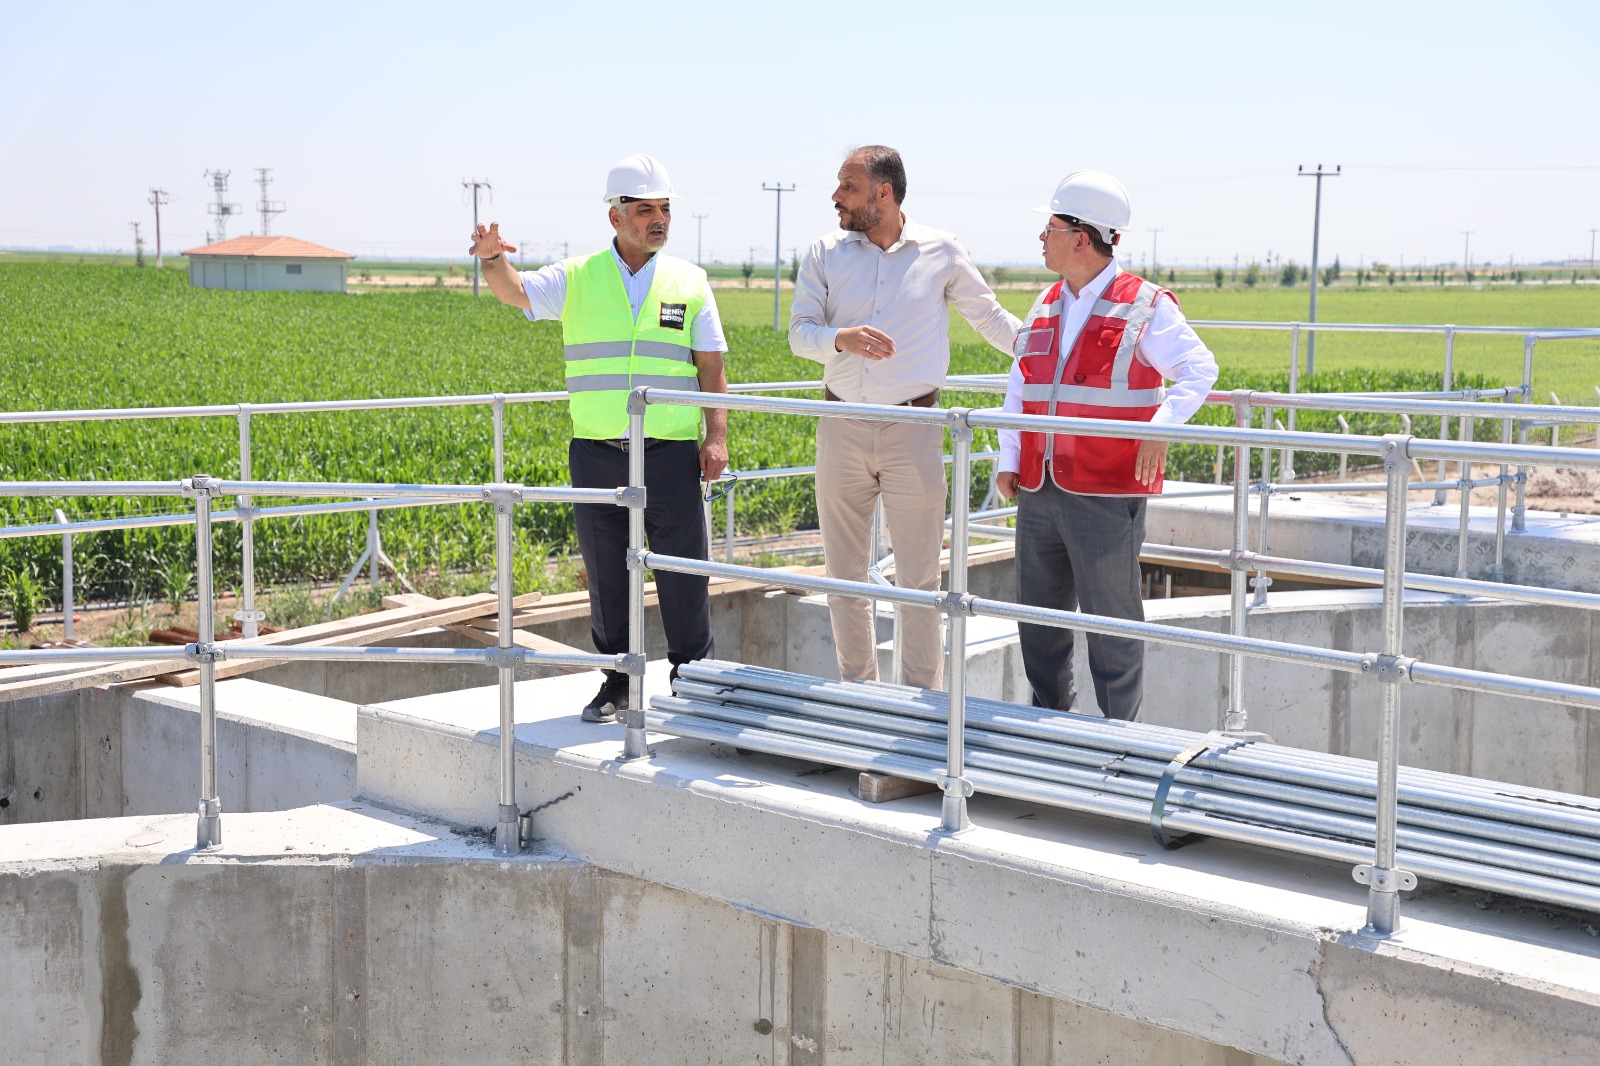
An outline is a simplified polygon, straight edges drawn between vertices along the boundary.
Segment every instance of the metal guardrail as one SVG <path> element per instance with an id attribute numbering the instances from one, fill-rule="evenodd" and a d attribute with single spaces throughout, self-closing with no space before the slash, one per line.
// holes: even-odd
<path id="1" fill-rule="evenodd" d="M 1425 663 L 1403 655 L 1403 617 L 1405 587 L 1441 586 L 1452 592 L 1496 595 L 1507 587 L 1483 580 L 1420 578 L 1405 572 L 1407 495 L 1413 459 L 1514 464 L 1527 458 L 1523 445 L 1425 440 L 1400 433 L 1374 437 L 1200 426 L 1152 426 L 1147 423 L 1007 414 L 992 410 L 924 409 L 748 396 L 719 396 L 641 388 L 630 396 L 630 484 L 643 485 L 644 414 L 649 404 L 720 408 L 747 412 L 944 425 L 953 441 L 950 578 L 946 592 L 927 592 L 664 555 L 646 550 L 641 513 L 630 528 L 630 653 L 642 654 L 643 574 L 646 569 L 760 581 L 810 592 L 858 596 L 938 610 L 946 616 L 948 716 L 945 768 L 938 781 L 942 793 L 941 832 L 956 834 L 970 826 L 966 805 L 976 786 L 965 770 L 966 618 L 986 616 L 1214 651 L 1229 657 L 1228 703 L 1218 727 L 1228 737 L 1251 737 L 1243 695 L 1245 660 L 1254 657 L 1367 675 L 1382 685 L 1372 859 L 1352 872 L 1369 890 L 1365 936 L 1383 938 L 1394 934 L 1399 922 L 1399 891 L 1415 885 L 1415 874 L 1397 865 L 1398 717 L 1403 684 L 1424 684 L 1600 708 L 1600 689 Z M 1148 439 L 1235 447 L 1233 549 L 1203 554 L 1231 571 L 1230 628 L 1225 634 L 1020 605 L 970 596 L 966 587 L 967 550 L 973 531 L 969 506 L 972 432 L 980 428 Z M 1351 652 L 1248 637 L 1245 573 L 1271 566 L 1322 573 L 1326 564 L 1302 564 L 1248 551 L 1249 450 L 1287 447 L 1379 456 L 1385 470 L 1385 562 L 1381 573 L 1363 568 L 1337 568 L 1342 575 L 1381 582 L 1383 625 L 1379 651 Z M 648 754 L 641 678 L 631 678 L 623 755 L 628 759 Z M 1600 607 L 1600 597 L 1519 588 L 1517 598 L 1591 608 Z M 1591 450 L 1543 449 L 1542 460 L 1600 469 L 1600 457 Z M 1600 905 L 1600 888 L 1578 889 L 1576 897 Z M 1249 393 L 1234 393 L 1235 410 L 1244 410 Z"/>

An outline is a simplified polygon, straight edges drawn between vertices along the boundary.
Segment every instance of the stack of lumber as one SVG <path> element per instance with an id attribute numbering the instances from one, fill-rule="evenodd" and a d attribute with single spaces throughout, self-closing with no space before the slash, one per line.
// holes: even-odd
<path id="1" fill-rule="evenodd" d="M 417 602 L 372 613 L 230 642 L 230 647 L 342 647 L 372 645 L 427 628 L 450 625 L 495 614 L 499 603 L 495 595 L 483 594 L 437 600 L 417 596 Z M 45 696 L 82 688 L 153 678 L 169 685 L 187 687 L 199 683 L 199 670 L 187 659 L 177 655 L 173 659 L 134 661 L 87 666 L 81 663 L 49 663 L 0 669 L 0 701 Z M 217 680 L 246 674 L 285 661 L 272 659 L 221 661 L 214 666 Z M 516 599 L 518 611 L 540 600 L 537 592 Z"/>

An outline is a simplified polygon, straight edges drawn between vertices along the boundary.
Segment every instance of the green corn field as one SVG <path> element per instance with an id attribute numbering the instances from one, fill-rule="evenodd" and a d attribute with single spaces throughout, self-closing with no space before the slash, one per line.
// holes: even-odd
<path id="1" fill-rule="evenodd" d="M 0 259 L 0 411 L 170 406 L 558 390 L 563 387 L 560 328 L 556 323 L 532 323 L 494 301 L 431 289 L 340 294 L 192 290 L 181 271 Z M 391 411 L 252 416 L 253 478 L 273 480 L 480 484 L 492 479 L 492 415 L 488 405 Z M 0 480 L 175 480 L 198 474 L 239 476 L 239 420 L 229 416 L 0 426 Z M 73 544 L 78 601 L 158 597 L 166 574 L 193 563 L 193 529 L 173 527 L 79 535 Z M 409 574 L 483 569 L 493 560 L 493 524 L 486 507 L 468 504 L 381 513 L 385 551 Z M 256 526 L 256 579 L 263 585 L 328 580 L 348 571 L 364 545 L 366 517 L 355 514 L 263 521 Z M 1347 391 L 1438 388 L 1437 338 L 1329 338 L 1318 351 L 1323 372 L 1301 383 L 1304 390 Z M 718 290 L 731 348 L 727 363 L 732 382 L 814 379 L 821 368 L 790 354 L 784 336 L 770 330 L 771 293 Z M 567 415 L 563 403 L 507 405 L 506 478 L 514 483 L 566 484 Z M 813 463 L 812 420 L 734 413 L 730 425 L 731 467 L 743 471 Z M 1224 367 L 1220 388 L 1284 389 L 1287 385 L 1287 340 L 1282 334 L 1208 333 Z M 810 479 L 793 478 L 737 487 L 739 531 L 786 531 L 815 525 L 815 507 Z M 53 521 L 58 506 L 70 519 L 188 511 L 187 500 L 81 498 L 0 500 L 0 520 L 10 525 Z M 59 537 L 0 539 L 0 585 L 23 573 L 55 601 L 62 573 Z M 516 512 L 519 550 L 560 553 L 574 545 L 568 507 L 529 504 Z M 1487 341 L 1461 344 L 1457 386 L 1486 387 L 1520 380 L 1514 359 L 1474 360 Z M 958 322 L 953 328 L 952 373 L 1001 372 L 1008 362 Z M 216 536 L 218 585 L 240 583 L 240 533 L 237 524 L 221 524 Z M 1210 481 L 1216 450 L 1176 447 L 1170 477 Z M 1191 316 L 1289 318 L 1288 308 L 1262 307 L 1187 307 Z M 1350 418 L 1353 432 L 1398 432 L 1398 418 Z M 998 406 L 995 395 L 946 395 L 946 405 Z M 1304 413 L 1298 428 L 1334 431 L 1334 415 Z M 1301 472 L 1335 467 L 1334 456 L 1300 456 Z M 1020 314 L 1033 294 L 1007 290 L 1002 298 Z M 974 501 L 980 500 L 990 468 L 980 463 L 974 472 Z M 1212 407 L 1196 421 L 1222 425 L 1230 413 Z M 1437 425 L 1418 418 L 1412 431 L 1436 436 Z M 1397 320 L 1398 303 L 1365 316 Z M 979 433 L 975 450 L 994 447 L 993 433 Z M 1493 438 L 1499 426 L 1483 423 L 1478 435 Z"/>

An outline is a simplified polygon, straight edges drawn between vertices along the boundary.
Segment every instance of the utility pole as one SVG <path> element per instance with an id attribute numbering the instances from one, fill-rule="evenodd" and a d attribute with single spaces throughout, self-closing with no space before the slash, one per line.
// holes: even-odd
<path id="1" fill-rule="evenodd" d="M 170 201 L 170 197 L 165 190 L 153 187 L 150 190 L 150 198 L 148 202 L 154 206 L 155 214 L 155 225 L 157 256 L 156 261 L 156 268 L 162 267 L 163 263 L 162 243 L 160 221 L 160 207 Z"/>
<path id="2" fill-rule="evenodd" d="M 1152 235 L 1151 266 L 1152 274 L 1159 274 L 1158 242 L 1159 234 L 1163 228 L 1149 228 L 1149 231 Z"/>
<path id="3" fill-rule="evenodd" d="M 1590 263 L 1591 275 L 1595 269 L 1595 257 L 1596 235 L 1600 230 L 1591 227 L 1591 246 Z"/>
<path id="4" fill-rule="evenodd" d="M 762 190 L 776 193 L 774 265 L 774 307 L 773 328 L 775 332 L 780 330 L 781 250 L 781 197 L 783 193 L 795 191 L 795 185 L 791 183 L 786 189 L 780 181 L 770 186 L 763 182 Z"/>
<path id="5" fill-rule="evenodd" d="M 1316 178 L 1314 218 L 1313 248 L 1310 275 L 1310 298 L 1309 323 L 1316 323 L 1317 297 L 1319 278 L 1320 207 L 1323 178 L 1339 177 L 1343 165 L 1336 165 L 1335 170 L 1330 172 L 1324 170 L 1323 165 L 1319 163 L 1315 172 L 1307 172 L 1302 164 L 1298 169 L 1299 176 Z M 1306 369 L 1307 376 L 1314 372 L 1314 359 L 1316 331 L 1311 329 L 1308 335 Z"/>
<path id="6" fill-rule="evenodd" d="M 271 168 L 256 168 L 258 176 L 257 182 L 260 187 L 261 195 L 257 208 L 261 215 L 261 236 L 269 236 L 271 216 L 278 213 L 283 213 L 286 209 L 282 201 L 273 201 L 269 199 L 268 189 L 271 182 L 270 174 Z"/>
<path id="7" fill-rule="evenodd" d="M 205 176 L 211 183 L 217 200 L 208 206 L 208 213 L 216 217 L 217 225 L 215 243 L 227 241 L 226 226 L 228 217 L 240 212 L 240 204 L 226 202 L 228 181 L 231 171 L 206 171 Z"/>
<path id="8" fill-rule="evenodd" d="M 1476 231 L 1466 230 L 1461 231 L 1464 237 L 1463 278 L 1463 284 L 1466 285 L 1468 280 L 1467 275 L 1471 268 L 1470 251 L 1470 237 Z"/>
<path id="9" fill-rule="evenodd" d="M 703 257 L 702 253 L 703 245 L 702 241 L 703 235 L 703 222 L 709 215 L 697 213 L 693 215 L 697 222 L 697 251 L 696 264 L 703 267 Z"/>
<path id="10" fill-rule="evenodd" d="M 489 190 L 492 194 L 492 186 L 487 180 L 469 179 L 463 178 L 462 183 L 463 189 L 471 189 L 473 212 L 473 228 L 475 234 L 479 224 L 479 203 L 480 191 Z M 473 294 L 475 298 L 479 295 L 481 268 L 481 262 L 477 256 L 473 256 L 474 263 L 473 286 Z"/>
<path id="11" fill-rule="evenodd" d="M 134 233 L 136 267 L 144 267 L 144 243 L 140 231 L 140 224 L 137 220 L 129 223 Z"/>

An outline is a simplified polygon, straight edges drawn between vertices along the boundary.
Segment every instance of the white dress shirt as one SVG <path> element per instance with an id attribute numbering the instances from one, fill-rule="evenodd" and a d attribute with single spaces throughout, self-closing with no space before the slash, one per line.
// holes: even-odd
<path id="1" fill-rule="evenodd" d="M 1151 417 L 1150 424 L 1184 424 L 1201 408 L 1219 373 L 1214 356 L 1189 325 L 1174 300 L 1159 299 L 1154 303 L 1153 314 L 1135 346 L 1135 356 L 1171 382 L 1163 402 Z M 1076 338 L 1098 299 L 1121 269 L 1115 259 L 1074 297 L 1066 284 L 1061 285 L 1061 324 L 1058 337 Z M 1000 430 L 1001 471 L 1020 472 L 1020 431 Z M 1021 413 L 1023 377 L 1019 362 L 1013 360 L 1002 412 Z M 1025 321 L 1029 323 L 1047 313 L 1042 293 Z"/>
<path id="2" fill-rule="evenodd" d="M 523 313 L 530 321 L 561 319 L 567 292 L 566 261 L 557 261 L 535 271 L 526 271 L 518 273 L 531 306 Z M 690 347 L 693 351 L 724 352 L 728 350 L 717 307 L 708 284 L 706 301 L 692 323 L 690 331 Z M 636 274 L 632 271 L 618 253 L 614 241 L 610 250 L 617 263 L 635 320 L 652 285 L 657 256 L 652 256 Z"/>
<path id="3" fill-rule="evenodd" d="M 845 401 L 896 405 L 942 387 L 949 369 L 948 305 L 952 306 L 994 347 L 1011 352 L 1020 321 L 1000 305 L 962 245 L 949 233 L 916 224 L 905 217 L 900 239 L 885 250 L 870 242 L 863 233 L 840 230 L 816 240 L 801 260 L 789 326 L 789 343 L 794 354 L 823 364 L 826 387 Z M 896 354 L 885 360 L 871 360 L 835 349 L 839 328 L 872 325 L 894 340 Z"/>

